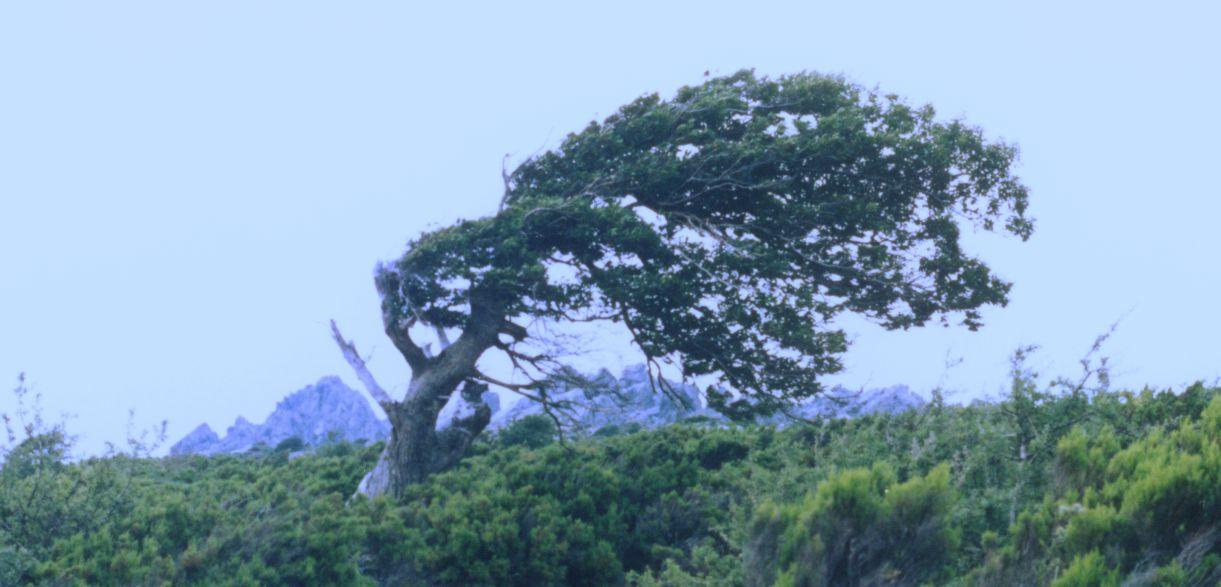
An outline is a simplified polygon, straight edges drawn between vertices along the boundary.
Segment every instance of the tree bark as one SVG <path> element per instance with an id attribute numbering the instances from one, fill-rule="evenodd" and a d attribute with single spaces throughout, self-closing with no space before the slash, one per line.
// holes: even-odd
<path id="1" fill-rule="evenodd" d="M 422 405 L 418 402 L 395 402 L 389 413 L 392 426 L 390 437 L 375 467 L 361 481 L 357 492 L 371 497 L 387 494 L 401 500 L 407 487 L 425 480 L 432 475 L 452 468 L 466 453 L 470 445 L 487 426 L 492 414 L 491 408 L 482 398 L 483 388 L 467 381 L 464 385 L 462 400 L 464 404 L 450 421 L 438 428 L 438 414 L 446 401 L 441 401 L 439 406 Z M 448 399 L 450 394 L 423 390 L 422 396 L 439 396 Z"/>
<path id="2" fill-rule="evenodd" d="M 472 294 L 471 314 L 461 335 L 451 344 L 444 330 L 438 329 L 438 338 L 443 347 L 435 357 L 411 339 L 409 330 L 412 324 L 397 317 L 399 313 L 383 308 L 383 320 L 386 332 L 412 369 L 412 377 L 405 399 L 394 401 L 376 382 L 351 342 L 345 340 L 332 322 L 333 335 L 345 358 L 386 413 L 391 423 L 390 437 L 373 470 L 362 479 L 357 491 L 370 497 L 385 494 L 401 499 L 409 487 L 454 466 L 466 453 L 470 445 L 489 423 L 492 411 L 482 397 L 487 388 L 471 379 L 477 372 L 476 364 L 480 356 L 496 343 L 506 321 L 502 305 Z M 439 414 L 455 391 L 460 388 L 465 406 L 438 430 Z"/>

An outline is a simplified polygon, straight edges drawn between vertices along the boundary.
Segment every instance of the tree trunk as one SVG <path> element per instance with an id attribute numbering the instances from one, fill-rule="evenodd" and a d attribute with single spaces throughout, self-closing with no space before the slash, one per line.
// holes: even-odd
<path id="1" fill-rule="evenodd" d="M 483 397 L 487 387 L 468 382 L 462 388 L 462 405 L 451 420 L 438 428 L 438 415 L 446 401 L 433 402 L 433 406 L 422 405 L 418 402 L 395 403 L 391 413 L 391 435 L 376 465 L 361 482 L 357 492 L 371 497 L 387 494 L 400 499 L 407 487 L 425 480 L 432 475 L 450 469 L 464 456 L 470 445 L 490 421 L 492 410 Z M 438 393 L 435 397 L 448 399 L 450 393 Z"/>
<path id="2" fill-rule="evenodd" d="M 386 332 L 412 369 L 412 377 L 405 399 L 396 401 L 378 385 L 352 343 L 343 338 L 334 322 L 331 323 L 333 336 L 346 359 L 386 413 L 391 423 L 391 434 L 375 468 L 361 481 L 357 491 L 371 497 L 385 493 L 401 499 L 407 488 L 451 467 L 464 456 L 471 443 L 485 429 L 491 418 L 491 408 L 482 398 L 488 387 L 471 379 L 479 374 L 475 367 L 480 356 L 497 341 L 499 333 L 507 326 L 502 304 L 472 295 L 470 316 L 462 333 L 452 344 L 442 328 L 435 329 L 443 349 L 435 356 L 413 342 L 410 333 L 411 321 L 405 321 L 387 300 L 383 298 L 383 321 Z M 460 387 L 464 407 L 438 430 L 438 417 L 451 396 Z"/>
<path id="3" fill-rule="evenodd" d="M 471 443 L 488 425 L 493 410 L 484 399 L 488 387 L 465 378 L 474 368 L 452 360 L 455 355 L 443 354 L 435 361 L 414 373 L 405 401 L 391 401 L 381 404 L 391 422 L 391 434 L 375 467 L 361 482 L 357 491 L 371 497 L 386 494 L 400 500 L 407 488 L 455 465 L 465 454 Z M 449 421 L 438 426 L 439 415 L 457 388 L 461 388 L 460 406 Z M 454 345 L 453 349 L 460 352 L 463 348 Z"/>

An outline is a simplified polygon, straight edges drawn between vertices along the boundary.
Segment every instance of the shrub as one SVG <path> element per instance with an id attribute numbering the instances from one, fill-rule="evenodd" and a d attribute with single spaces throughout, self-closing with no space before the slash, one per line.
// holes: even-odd
<path id="1" fill-rule="evenodd" d="M 925 475 L 897 484 L 892 469 L 884 464 L 868 469 L 853 469 L 835 475 L 820 484 L 813 495 L 799 505 L 785 506 L 766 504 L 760 508 L 753 523 L 745 568 L 754 585 L 848 585 L 890 583 L 915 584 L 936 576 L 954 555 L 958 544 L 958 531 L 948 522 L 947 515 L 954 502 L 954 493 L 949 484 L 949 467 L 942 466 Z"/>

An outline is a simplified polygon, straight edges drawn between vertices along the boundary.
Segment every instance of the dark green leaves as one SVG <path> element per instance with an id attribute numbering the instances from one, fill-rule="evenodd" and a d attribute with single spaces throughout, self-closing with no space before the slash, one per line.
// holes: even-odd
<path id="1" fill-rule="evenodd" d="M 1003 230 L 1024 239 L 1031 235 L 1026 189 L 1010 170 L 1018 152 L 1010 145 L 987 141 L 980 130 L 960 122 L 938 123 L 931 107 L 913 108 L 890 96 L 864 90 L 837 77 L 803 73 L 769 80 L 745 71 L 681 89 L 671 101 L 649 94 L 564 140 L 559 148 L 525 162 L 513 172 L 500 213 L 431 233 L 412 243 L 406 255 L 383 273 L 384 294 L 429 323 L 462 327 L 472 289 L 493 292 L 507 303 L 509 315 L 563 320 L 612 319 L 625 325 L 650 361 L 675 360 L 686 376 L 714 375 L 762 411 L 819 392 L 817 377 L 838 370 L 845 338 L 828 324 L 844 310 L 864 315 L 891 329 L 925 325 L 929 320 L 955 318 L 972 329 L 979 327 L 981 306 L 1006 304 L 1009 284 L 959 247 L 962 230 Z"/>

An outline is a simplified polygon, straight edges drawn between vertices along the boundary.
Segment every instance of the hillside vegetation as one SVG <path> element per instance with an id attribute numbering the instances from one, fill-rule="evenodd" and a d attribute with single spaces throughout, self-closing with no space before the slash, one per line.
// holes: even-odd
<path id="1" fill-rule="evenodd" d="M 1019 369 L 1010 396 L 1000 402 L 953 407 L 937 398 L 920 411 L 774 427 L 724 428 L 695 421 L 643 432 L 608 427 L 591 437 L 559 443 L 550 420 L 532 416 L 479 443 L 458 467 L 411 488 L 401 506 L 386 498 L 352 497 L 356 484 L 377 458 L 381 445 L 331 444 L 292 460 L 298 442 L 237 456 L 150 458 L 119 455 L 67 463 L 62 430 L 39 430 L 10 451 L 0 473 L 0 585 L 146 585 L 179 584 L 284 585 L 1069 585 L 1215 585 L 1221 578 L 1221 394 L 1199 383 L 1180 392 L 1042 391 Z"/>

